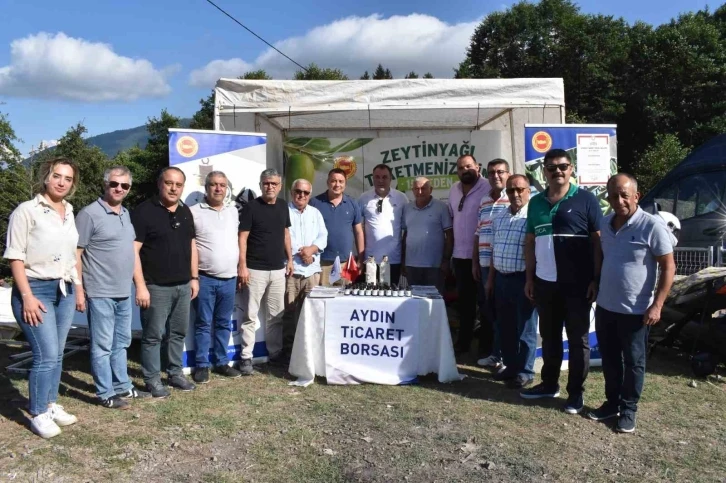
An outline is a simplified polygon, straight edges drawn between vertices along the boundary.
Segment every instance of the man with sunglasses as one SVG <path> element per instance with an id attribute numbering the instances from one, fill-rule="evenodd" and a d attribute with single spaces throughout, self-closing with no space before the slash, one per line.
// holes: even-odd
<path id="1" fill-rule="evenodd" d="M 403 208 L 408 202 L 406 195 L 398 190 L 391 188 L 392 176 L 391 168 L 385 164 L 380 164 L 375 166 L 372 173 L 374 188 L 361 194 L 359 201 L 364 220 L 365 257 L 374 256 L 376 263 L 380 264 L 384 256 L 389 256 L 391 283 L 398 285 L 401 271 L 401 249 Z"/>
<path id="2" fill-rule="evenodd" d="M 127 372 L 127 352 L 132 336 L 131 332 L 132 312 L 131 289 L 135 259 L 134 244 L 135 232 L 127 210 L 121 205 L 131 187 L 132 177 L 129 169 L 123 166 L 115 166 L 106 170 L 104 174 L 104 196 L 81 210 L 76 219 L 76 225 L 79 235 L 77 254 L 77 265 L 86 295 L 90 334 L 91 367 L 97 396 L 102 407 L 116 409 L 130 409 L 127 399 L 149 397 L 150 393 L 138 390 L 132 385 Z"/>
<path id="3" fill-rule="evenodd" d="M 154 398 L 166 398 L 171 394 L 161 382 L 162 351 L 166 352 L 168 384 L 181 391 L 192 391 L 197 387 L 184 376 L 182 361 L 184 342 L 190 318 L 190 303 L 199 293 L 197 253 L 193 216 L 188 206 L 181 201 L 186 175 L 178 167 L 170 166 L 162 169 L 158 179 L 158 195 L 139 204 L 130 216 L 136 233 L 135 248 L 138 257 L 134 268 L 134 280 L 136 287 L 136 302 L 141 310 L 142 335 L 141 344 L 141 364 L 144 382 Z"/>
<path id="4" fill-rule="evenodd" d="M 478 222 L 475 232 L 472 257 L 472 273 L 474 280 L 479 284 L 481 321 L 480 322 L 479 351 L 484 356 L 477 361 L 477 365 L 491 368 L 498 371 L 503 369 L 501 349 L 499 342 L 499 327 L 495 316 L 494 303 L 483 288 L 488 280 L 491 263 L 493 233 L 491 228 L 493 219 L 507 210 L 510 204 L 505 188 L 510 172 L 509 164 L 505 159 L 497 158 L 487 163 L 487 177 L 491 187 L 490 191 L 482 197 L 478 212 Z"/>
<path id="5" fill-rule="evenodd" d="M 283 351 L 283 323 L 286 276 L 293 275 L 293 259 L 291 250 L 290 215 L 286 202 L 278 197 L 281 187 L 282 179 L 277 170 L 271 168 L 261 172 L 260 179 L 261 196 L 245 205 L 240 215 L 238 280 L 239 286 L 248 289 L 247 305 L 241 325 L 242 341 L 242 372 L 251 371 L 256 325 L 262 301 L 266 300 L 264 325 L 265 329 L 265 339 L 269 361 L 273 363 L 285 362 Z"/>
<path id="6" fill-rule="evenodd" d="M 481 312 L 479 284 L 473 279 L 472 258 L 472 248 L 478 223 L 478 213 L 482 197 L 491 191 L 491 185 L 486 179 L 480 176 L 480 167 L 473 155 L 462 155 L 457 160 L 457 174 L 460 181 L 452 185 L 449 194 L 449 209 L 453 219 L 454 248 L 453 253 L 453 267 L 457 287 L 460 328 L 455 349 L 457 354 L 468 354 L 474 333 L 476 311 L 478 306 L 480 310 L 480 319 L 484 321 L 485 317 Z M 479 348 L 487 354 L 491 351 L 491 347 Z"/>
<path id="7" fill-rule="evenodd" d="M 292 348 L 296 326 L 305 297 L 309 294 L 313 287 L 319 285 L 321 273 L 320 255 L 326 247 L 328 234 L 324 220 L 319 210 L 309 204 L 312 187 L 311 183 L 304 179 L 297 179 L 292 183 L 291 200 L 288 204 L 289 213 L 291 224 L 289 231 L 291 240 L 291 250 L 293 254 L 293 274 L 287 278 L 285 297 L 285 312 L 283 333 L 284 337 L 285 351 Z"/>
<path id="8" fill-rule="evenodd" d="M 584 383 L 589 371 L 590 348 L 589 344 L 590 310 L 597 296 L 601 269 L 600 224 L 602 213 L 598 201 L 594 195 L 570 182 L 573 171 L 572 159 L 567 151 L 553 148 L 545 154 L 543 164 L 548 186 L 546 190 L 532 198 L 529 205 L 525 251 L 526 261 L 525 295 L 535 303 L 539 317 L 539 330 L 542 341 L 543 366 L 541 383 L 520 393 L 525 399 L 552 398 L 559 396 L 559 377 L 563 354 L 562 328 L 564 323 L 568 341 L 568 397 L 564 410 L 570 414 L 578 414 L 583 408 Z"/>
<path id="9" fill-rule="evenodd" d="M 239 258 L 238 236 L 239 216 L 235 204 L 227 199 L 231 189 L 228 178 L 223 171 L 210 171 L 205 178 L 205 195 L 203 201 L 190 207 L 194 220 L 196 239 L 199 281 L 199 295 L 195 300 L 195 368 L 193 379 L 198 384 L 208 383 L 210 367 L 219 375 L 229 378 L 236 378 L 242 375 L 240 371 L 229 365 L 228 350 L 230 339 L 230 327 L 231 317 L 234 307 L 237 282 L 237 266 Z M 210 345 L 212 350 L 212 359 L 210 363 Z M 215 337 L 212 342 L 212 331 Z"/>

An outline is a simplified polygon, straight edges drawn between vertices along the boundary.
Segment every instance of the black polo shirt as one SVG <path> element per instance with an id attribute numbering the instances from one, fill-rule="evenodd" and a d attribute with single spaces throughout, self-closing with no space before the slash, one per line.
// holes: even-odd
<path id="1" fill-rule="evenodd" d="M 285 267 L 287 258 L 285 251 L 285 229 L 291 226 L 288 204 L 278 197 L 275 204 L 267 204 L 261 196 L 245 205 L 240 216 L 240 232 L 249 231 L 247 242 L 246 260 L 248 269 L 267 271 L 278 270 Z"/>
<path id="2" fill-rule="evenodd" d="M 161 204 L 160 199 L 156 196 L 143 202 L 136 207 L 131 214 L 131 220 L 136 233 L 136 241 L 143 244 L 140 251 L 140 258 L 145 280 L 149 284 L 176 284 L 189 282 L 191 278 L 191 242 L 195 235 L 193 217 L 189 208 L 181 202 L 174 213 Z"/>

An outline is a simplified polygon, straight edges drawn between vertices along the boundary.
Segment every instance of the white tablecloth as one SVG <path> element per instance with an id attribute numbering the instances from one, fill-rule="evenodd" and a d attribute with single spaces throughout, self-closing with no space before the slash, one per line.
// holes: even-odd
<path id="1" fill-rule="evenodd" d="M 420 308 L 419 347 L 418 375 L 437 373 L 439 382 L 459 381 L 462 377 L 458 373 L 444 300 L 436 299 L 415 298 Z M 315 375 L 325 377 L 325 347 L 324 343 L 326 304 L 334 300 L 342 302 L 347 298 L 306 298 L 298 323 L 289 369 L 290 374 L 298 378 L 296 384 L 305 386 L 313 382 Z M 355 296 L 356 300 L 363 301 L 367 299 L 374 301 L 378 297 L 361 297 Z"/>

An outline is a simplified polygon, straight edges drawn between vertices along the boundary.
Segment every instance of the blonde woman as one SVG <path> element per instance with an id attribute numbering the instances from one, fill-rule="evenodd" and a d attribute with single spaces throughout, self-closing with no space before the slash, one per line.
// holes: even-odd
<path id="1" fill-rule="evenodd" d="M 61 432 L 60 426 L 75 424 L 78 418 L 67 413 L 57 402 L 65 342 L 72 322 L 74 310 L 85 311 L 85 300 L 76 269 L 76 249 L 78 238 L 72 207 L 66 200 L 76 191 L 79 181 L 79 169 L 71 159 L 57 158 L 41 164 L 37 195 L 31 200 L 20 204 L 10 216 L 7 234 L 7 247 L 3 257 L 9 260 L 14 282 L 11 301 L 14 315 L 32 349 L 33 361 L 29 379 L 29 394 L 32 431 L 45 439 L 55 436 Z"/>

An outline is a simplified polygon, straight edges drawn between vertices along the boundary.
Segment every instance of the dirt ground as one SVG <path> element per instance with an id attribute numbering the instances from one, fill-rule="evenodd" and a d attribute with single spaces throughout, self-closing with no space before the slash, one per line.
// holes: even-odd
<path id="1" fill-rule="evenodd" d="M 515 392 L 492 380 L 490 373 L 462 364 L 460 370 L 469 377 L 458 383 L 440 385 L 434 377 L 423 378 L 420 384 L 408 386 L 327 386 L 322 379 L 305 389 L 288 387 L 289 377 L 282 368 L 260 367 L 254 376 L 230 381 L 215 377 L 192 393 L 175 392 L 167 401 L 135 401 L 129 411 L 109 410 L 96 405 L 87 353 L 81 352 L 66 359 L 60 403 L 80 420 L 53 440 L 43 440 L 30 433 L 27 426 L 27 381 L 5 373 L 0 374 L 0 481 L 89 482 L 111 481 L 252 482 L 331 482 L 614 481 L 726 481 L 726 383 L 715 378 L 700 381 L 692 388 L 686 356 L 662 349 L 649 362 L 646 384 L 640 407 L 637 432 L 629 435 L 614 433 L 611 423 L 603 424 L 563 413 L 564 397 L 542 403 L 524 402 Z M 603 400 L 603 375 L 594 368 L 587 382 L 586 408 L 597 407 Z M 139 384 L 138 344 L 131 349 L 130 373 Z M 0 346 L 0 366 L 6 367 L 9 354 L 20 351 Z"/>

